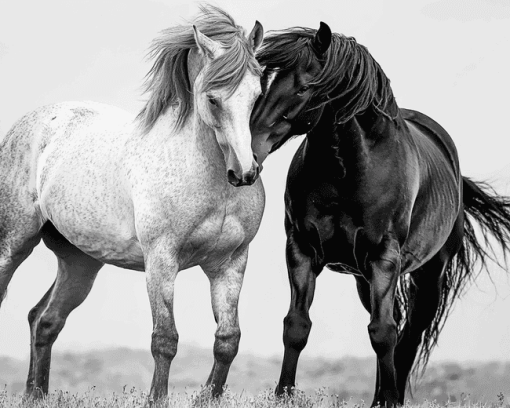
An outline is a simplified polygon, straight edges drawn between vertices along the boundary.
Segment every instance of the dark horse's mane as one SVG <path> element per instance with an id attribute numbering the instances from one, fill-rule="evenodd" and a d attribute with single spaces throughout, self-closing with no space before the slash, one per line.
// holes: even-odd
<path id="1" fill-rule="evenodd" d="M 389 80 L 380 66 L 370 54 L 366 47 L 356 42 L 355 38 L 333 33 L 330 46 L 327 51 L 322 57 L 323 68 L 310 84 L 313 88 L 314 96 L 319 102 L 312 108 L 317 108 L 335 101 L 336 115 L 336 123 L 345 123 L 361 112 L 371 107 L 385 116 L 391 118 L 395 117 L 395 112 L 389 111 L 389 107 L 394 103 L 394 99 Z M 300 61 L 304 58 L 307 67 L 312 63 L 313 58 L 317 58 L 314 52 L 312 42 L 317 30 L 303 27 L 295 27 L 285 30 L 269 32 L 264 41 L 263 47 L 257 54 L 257 60 L 270 71 L 294 69 Z"/>

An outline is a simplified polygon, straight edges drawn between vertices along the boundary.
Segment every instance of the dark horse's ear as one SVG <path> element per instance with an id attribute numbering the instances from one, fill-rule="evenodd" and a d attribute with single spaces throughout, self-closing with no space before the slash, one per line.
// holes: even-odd
<path id="1" fill-rule="evenodd" d="M 317 32 L 312 42 L 312 47 L 319 58 L 328 50 L 331 43 L 331 30 L 329 26 L 324 22 L 320 22 L 320 27 Z"/>

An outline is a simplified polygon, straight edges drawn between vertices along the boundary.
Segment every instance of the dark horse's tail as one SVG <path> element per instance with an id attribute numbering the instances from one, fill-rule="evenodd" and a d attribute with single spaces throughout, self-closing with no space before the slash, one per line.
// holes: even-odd
<path id="1" fill-rule="evenodd" d="M 440 303 L 433 322 L 425 332 L 422 341 L 415 364 L 414 371 L 423 373 L 433 348 L 437 343 L 438 337 L 451 310 L 455 300 L 461 296 L 467 284 L 473 280 L 482 269 L 487 269 L 487 262 L 492 261 L 502 267 L 506 264 L 507 256 L 510 252 L 510 198 L 499 195 L 485 182 L 475 182 L 467 177 L 463 177 L 464 233 L 462 245 L 457 255 L 450 260 L 446 267 L 446 275 L 443 280 Z M 498 247 L 502 250 L 503 258 L 497 259 L 496 252 Z M 480 227 L 476 234 L 473 221 Z M 408 281 L 402 285 L 404 286 L 412 284 Z"/>

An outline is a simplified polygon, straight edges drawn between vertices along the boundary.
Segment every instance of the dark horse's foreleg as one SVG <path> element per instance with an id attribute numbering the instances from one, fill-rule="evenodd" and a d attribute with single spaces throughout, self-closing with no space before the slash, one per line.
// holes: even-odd
<path id="1" fill-rule="evenodd" d="M 363 305 L 368 312 L 371 313 L 371 302 L 370 298 L 371 294 L 370 284 L 364 276 L 355 276 L 356 281 L 357 285 L 358 294 Z M 379 384 L 380 380 L 379 375 L 379 363 L 376 359 L 376 377 L 374 401 L 376 400 L 378 396 Z"/>
<path id="2" fill-rule="evenodd" d="M 84 301 L 91 289 L 98 272 L 104 264 L 87 255 L 71 244 L 53 228 L 49 227 L 43 230 L 43 239 L 47 246 L 54 251 L 58 259 L 58 270 L 56 280 L 48 291 L 40 301 L 30 312 L 28 317 L 31 333 L 31 345 L 30 366 L 26 386 L 26 394 L 30 397 L 39 397 L 48 392 L 52 346 L 63 327 L 69 314 Z"/>
<path id="3" fill-rule="evenodd" d="M 212 393 L 215 397 L 222 394 L 231 364 L 237 354 L 241 334 L 238 316 L 238 303 L 248 256 L 248 248 L 242 248 L 227 262 L 213 268 L 203 267 L 210 281 L 212 308 L 217 327 L 213 351 L 214 355 L 214 363 L 206 384 L 212 387 Z"/>
<path id="4" fill-rule="evenodd" d="M 400 272 L 400 249 L 397 241 L 387 237 L 380 245 L 376 254 L 370 254 L 366 277 L 370 285 L 370 296 L 371 320 L 368 329 L 372 346 L 377 355 L 378 363 L 378 385 L 372 405 L 395 406 L 398 402 L 399 397 L 396 385 L 396 372 L 394 364 L 394 352 L 397 341 L 397 326 L 394 316 L 394 306 L 396 286 Z"/>
<path id="5" fill-rule="evenodd" d="M 311 321 L 309 317 L 309 309 L 313 300 L 315 288 L 316 274 L 312 269 L 312 261 L 310 257 L 302 253 L 298 246 L 290 235 L 287 243 L 286 254 L 288 271 L 291 290 L 291 299 L 289 311 L 284 320 L 284 327 L 283 340 L 285 348 L 281 374 L 276 391 L 278 395 L 288 392 L 295 386 L 296 373 L 299 356 L 307 342 L 311 327 Z"/>

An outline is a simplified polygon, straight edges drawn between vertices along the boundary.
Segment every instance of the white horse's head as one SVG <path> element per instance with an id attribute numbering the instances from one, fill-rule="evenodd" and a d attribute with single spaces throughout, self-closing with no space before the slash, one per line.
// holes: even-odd
<path id="1" fill-rule="evenodd" d="M 190 72 L 190 79 L 194 81 L 194 107 L 201 120 L 214 131 L 215 136 L 224 156 L 226 164 L 228 181 L 235 186 L 252 185 L 259 175 L 259 167 L 251 147 L 251 134 L 249 124 L 251 112 L 255 102 L 261 93 L 260 77 L 261 71 L 260 67 L 255 59 L 255 52 L 262 42 L 263 28 L 257 21 L 248 38 L 238 35 L 233 36 L 227 44 L 214 40 L 200 31 L 197 27 L 193 26 L 197 48 L 189 52 L 188 61 L 188 68 Z"/>
<path id="2" fill-rule="evenodd" d="M 182 128 L 193 115 L 199 122 L 212 130 L 224 156 L 226 165 L 226 177 L 233 186 L 252 185 L 259 175 L 259 168 L 251 147 L 252 139 L 249 124 L 251 112 L 256 100 L 261 93 L 260 79 L 262 70 L 255 57 L 255 52 L 262 43 L 263 29 L 258 21 L 247 37 L 243 28 L 235 24 L 234 20 L 226 12 L 216 7 L 208 5 L 201 7 L 202 12 L 194 21 L 194 25 L 178 26 L 164 30 L 159 38 L 155 39 L 150 50 L 150 56 L 154 58 L 154 64 L 147 76 L 146 91 L 151 94 L 147 103 L 138 116 L 143 132 L 148 133 L 169 106 L 178 106 L 178 114 L 175 124 L 177 129 Z"/>

